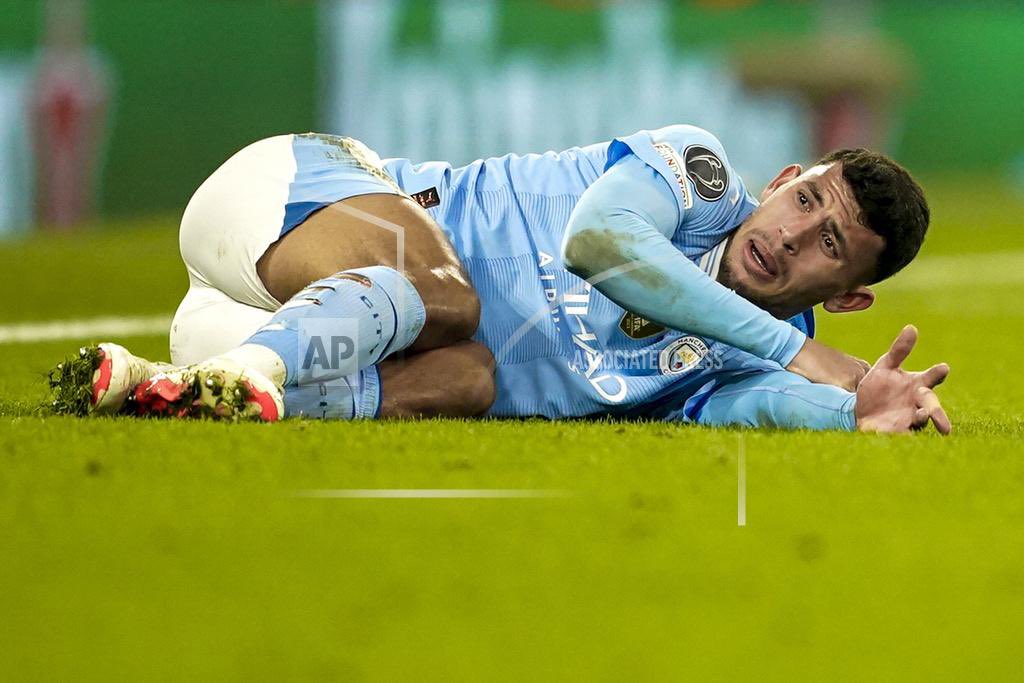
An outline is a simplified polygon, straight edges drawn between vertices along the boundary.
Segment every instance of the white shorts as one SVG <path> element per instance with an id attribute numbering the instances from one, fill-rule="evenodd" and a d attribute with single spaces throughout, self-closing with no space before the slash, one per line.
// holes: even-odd
<path id="1" fill-rule="evenodd" d="M 184 211 L 179 234 L 180 250 L 188 272 L 190 286 L 175 315 L 170 332 L 171 359 L 174 364 L 190 364 L 234 348 L 264 324 L 281 304 L 267 291 L 257 272 L 257 262 L 271 245 L 321 207 L 350 197 L 375 193 L 404 194 L 383 169 L 379 157 L 360 142 L 346 138 L 310 134 L 272 137 L 248 146 L 229 159 L 200 186 Z"/>

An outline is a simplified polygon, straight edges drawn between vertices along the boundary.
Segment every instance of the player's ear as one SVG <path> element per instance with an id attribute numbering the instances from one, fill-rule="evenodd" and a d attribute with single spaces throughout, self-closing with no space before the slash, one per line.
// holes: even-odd
<path id="1" fill-rule="evenodd" d="M 760 200 L 763 202 L 771 195 L 782 185 L 792 180 L 800 175 L 803 171 L 802 165 L 797 164 L 790 164 L 781 170 L 766 186 L 762 192 Z"/>
<path id="2" fill-rule="evenodd" d="M 875 294 L 871 289 L 865 286 L 860 286 L 852 290 L 834 295 L 824 302 L 823 306 L 825 310 L 831 313 L 843 313 L 864 310 L 870 307 L 873 303 L 875 299 Z"/>

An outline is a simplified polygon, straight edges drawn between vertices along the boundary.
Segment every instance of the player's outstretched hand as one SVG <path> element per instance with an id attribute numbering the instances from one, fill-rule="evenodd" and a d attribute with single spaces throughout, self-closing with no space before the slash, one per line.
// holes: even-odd
<path id="1" fill-rule="evenodd" d="M 852 392 L 856 390 L 871 366 L 865 361 L 808 338 L 801 350 L 786 368 L 789 371 L 798 374 L 815 383 L 835 385 Z"/>
<path id="2" fill-rule="evenodd" d="M 935 365 L 923 372 L 907 372 L 900 367 L 912 350 L 917 340 L 917 329 L 909 324 L 900 333 L 890 348 L 867 373 L 857 388 L 857 402 L 855 412 L 857 428 L 862 431 L 897 433 L 926 428 L 930 420 L 941 434 L 946 435 L 951 432 L 951 424 L 933 389 L 945 379 L 949 372 L 949 366 L 944 363 Z"/>

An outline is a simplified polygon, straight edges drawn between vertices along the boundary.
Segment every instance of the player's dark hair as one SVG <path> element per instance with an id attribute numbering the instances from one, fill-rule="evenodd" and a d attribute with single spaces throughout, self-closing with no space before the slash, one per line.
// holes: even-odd
<path id="1" fill-rule="evenodd" d="M 836 150 L 823 157 L 817 164 L 841 163 L 843 177 L 849 185 L 860 209 L 860 222 L 883 238 L 885 243 L 871 283 L 886 279 L 900 270 L 912 261 L 923 243 L 930 219 L 930 212 L 922 189 L 904 168 L 887 156 L 861 148 Z"/>

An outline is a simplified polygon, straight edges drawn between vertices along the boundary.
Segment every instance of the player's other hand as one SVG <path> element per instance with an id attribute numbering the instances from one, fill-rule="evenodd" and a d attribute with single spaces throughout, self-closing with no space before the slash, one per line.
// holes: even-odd
<path id="1" fill-rule="evenodd" d="M 899 433 L 926 428 L 930 420 L 941 434 L 948 435 L 952 430 L 951 424 L 933 389 L 945 379 L 949 372 L 949 366 L 944 363 L 935 365 L 923 372 L 907 372 L 900 367 L 912 350 L 917 340 L 917 329 L 909 324 L 903 329 L 890 348 L 867 373 L 857 390 L 857 402 L 855 412 L 857 428 L 862 431 Z"/>
<path id="2" fill-rule="evenodd" d="M 849 391 L 854 392 L 871 367 L 867 362 L 832 348 L 809 338 L 786 369 L 802 376 L 815 383 L 836 385 Z"/>

